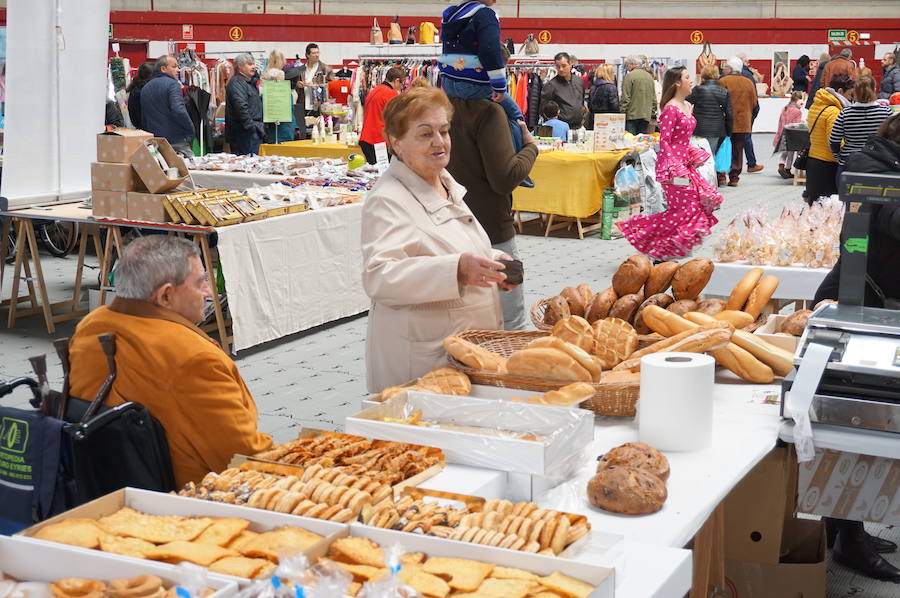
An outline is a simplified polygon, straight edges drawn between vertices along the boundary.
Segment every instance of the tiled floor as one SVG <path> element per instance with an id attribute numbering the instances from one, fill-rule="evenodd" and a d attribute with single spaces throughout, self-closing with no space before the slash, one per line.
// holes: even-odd
<path id="1" fill-rule="evenodd" d="M 294 437 L 302 426 L 340 430 L 345 417 L 359 410 L 361 399 L 365 397 L 365 370 L 364 353 L 366 317 L 360 316 L 331 324 L 242 352 L 236 360 L 247 383 L 254 395 L 260 411 L 260 428 L 280 441 Z M 566 285 L 586 283 L 596 290 L 606 288 L 617 265 L 635 251 L 623 240 L 601 241 L 595 233 L 582 240 L 562 231 L 547 240 L 531 228 L 517 238 L 526 271 L 526 305 L 530 306 L 539 298 L 555 294 Z M 716 215 L 724 225 L 747 208 L 764 205 L 774 216 L 786 202 L 799 201 L 801 189 L 777 176 L 777 158 L 771 157 L 772 135 L 757 135 L 754 139 L 757 154 L 766 168 L 762 173 L 744 174 L 738 187 L 720 189 L 726 200 Z M 14 329 L 0 328 L 0 380 L 31 373 L 27 357 L 42 353 L 54 355 L 50 339 L 37 317 L 23 319 Z M 881 584 L 854 575 L 838 565 L 830 564 L 829 598 L 858 595 L 874 598 L 897 597 L 900 591 L 894 584 Z M 48 257 L 43 261 L 51 295 L 61 298 L 70 292 L 74 258 L 58 259 Z M 880 527 L 871 531 L 900 541 L 900 530 Z M 62 377 L 57 359 L 49 358 L 54 383 L 59 386 Z M 71 335 L 74 325 L 70 323 L 58 327 L 55 338 Z M 695 251 L 695 256 L 711 256 L 710 242 Z M 20 394 L 6 402 L 24 407 L 26 397 Z M 10 273 L 7 268 L 3 285 L 9 285 Z M 900 565 L 899 555 L 891 555 L 892 563 Z"/>

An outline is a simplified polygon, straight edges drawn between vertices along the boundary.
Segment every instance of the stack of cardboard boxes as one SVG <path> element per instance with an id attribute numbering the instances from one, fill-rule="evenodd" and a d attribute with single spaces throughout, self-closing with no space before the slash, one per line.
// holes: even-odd
<path id="1" fill-rule="evenodd" d="M 159 223 L 168 221 L 161 194 L 176 188 L 188 177 L 188 168 L 164 138 L 156 138 L 144 131 L 119 128 L 97 135 L 97 162 L 91 164 L 93 211 L 94 217 Z M 150 141 L 155 143 L 161 155 L 169 167 L 177 169 L 177 176 L 171 177 L 154 157 L 148 145 Z"/>

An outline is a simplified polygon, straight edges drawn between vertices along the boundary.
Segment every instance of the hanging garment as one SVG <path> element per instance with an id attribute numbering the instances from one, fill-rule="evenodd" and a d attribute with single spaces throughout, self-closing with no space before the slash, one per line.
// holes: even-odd
<path id="1" fill-rule="evenodd" d="M 527 115 L 529 106 L 528 105 L 528 91 L 530 74 L 526 72 L 521 74 L 519 78 L 514 98 L 517 104 L 524 115 Z"/>
<path id="2" fill-rule="evenodd" d="M 540 111 L 540 100 L 543 86 L 543 82 L 540 76 L 535 76 L 530 79 L 528 87 L 528 109 L 526 121 L 530 130 L 534 130 L 539 125 Z"/>
<path id="3" fill-rule="evenodd" d="M 208 117 L 211 97 L 210 93 L 198 87 L 193 86 L 186 89 L 185 100 L 185 105 L 194 127 L 194 145 L 196 155 L 204 155 L 212 144 L 212 131 Z M 199 143 L 202 137 L 203 143 Z"/>

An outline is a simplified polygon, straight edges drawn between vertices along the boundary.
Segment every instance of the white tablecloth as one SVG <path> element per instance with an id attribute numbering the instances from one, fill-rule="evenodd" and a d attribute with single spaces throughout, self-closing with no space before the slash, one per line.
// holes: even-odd
<path id="1" fill-rule="evenodd" d="M 215 189 L 241 191 L 254 186 L 265 186 L 285 179 L 290 177 L 282 175 L 251 174 L 238 172 L 216 171 L 189 170 L 195 186 L 210 189 Z"/>
<path id="2" fill-rule="evenodd" d="M 218 248 L 226 283 L 229 306 L 233 322 L 234 352 L 368 310 L 370 301 L 363 291 L 361 278 L 362 266 L 360 231 L 362 203 L 281 216 L 219 229 Z"/>
<path id="3" fill-rule="evenodd" d="M 776 299 L 797 300 L 812 300 L 820 284 L 830 270 L 825 268 L 815 269 L 799 267 L 762 267 L 765 273 L 774 275 L 779 278 L 779 284 L 772 298 Z M 748 271 L 756 266 L 738 262 L 726 263 L 716 262 L 712 277 L 703 292 L 704 296 L 729 296 L 733 288 Z"/>
<path id="4" fill-rule="evenodd" d="M 776 133 L 780 116 L 783 109 L 789 102 L 789 98 L 758 98 L 760 109 L 752 129 L 753 133 Z M 754 145 L 755 152 L 761 157 L 766 156 L 771 152 L 771 146 L 761 147 Z M 806 111 L 804 108 L 803 113 L 803 118 L 806 119 Z"/>

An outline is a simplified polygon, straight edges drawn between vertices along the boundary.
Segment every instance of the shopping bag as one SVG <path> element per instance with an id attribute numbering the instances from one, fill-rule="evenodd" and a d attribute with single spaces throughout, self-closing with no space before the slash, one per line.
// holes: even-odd
<path id="1" fill-rule="evenodd" d="M 715 171 L 721 173 L 727 172 L 730 170 L 732 159 L 732 145 L 730 137 L 725 137 L 723 141 L 720 144 L 715 156 Z"/>
<path id="2" fill-rule="evenodd" d="M 381 45 L 384 43 L 382 31 L 379 25 L 378 26 L 377 18 L 373 18 L 373 25 L 371 29 L 370 36 L 370 45 Z"/>

